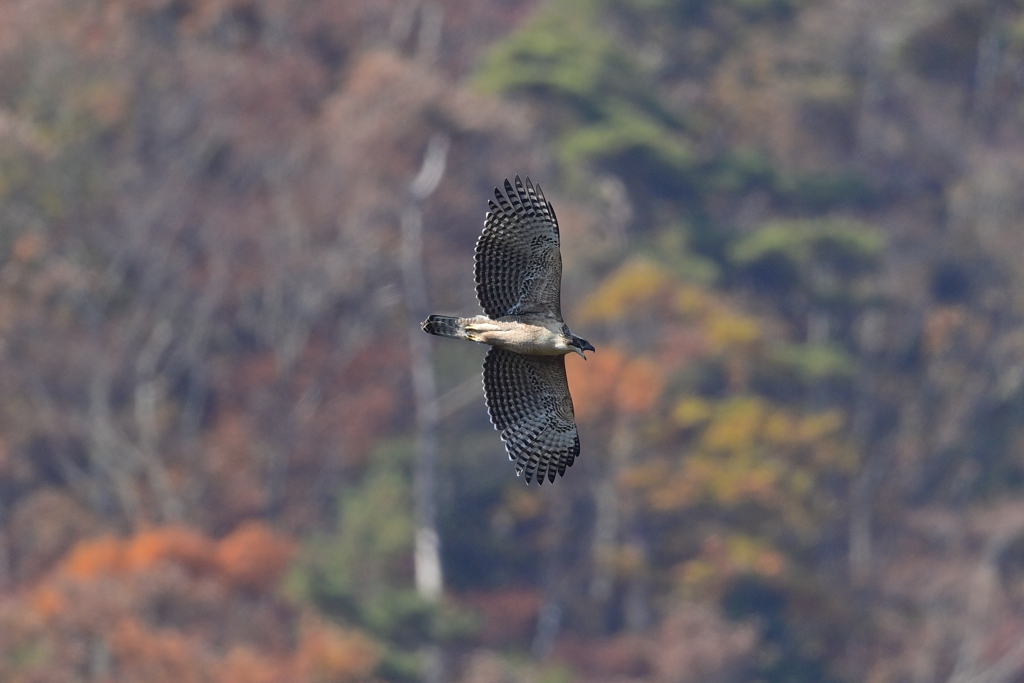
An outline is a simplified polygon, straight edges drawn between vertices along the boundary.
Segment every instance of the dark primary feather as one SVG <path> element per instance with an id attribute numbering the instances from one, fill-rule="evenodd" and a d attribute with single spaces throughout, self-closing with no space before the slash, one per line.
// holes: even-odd
<path id="1" fill-rule="evenodd" d="M 557 475 L 561 476 L 579 454 L 580 447 L 564 364 L 564 356 L 526 356 L 492 346 L 485 358 L 483 373 L 485 396 L 492 424 L 499 430 L 509 456 L 515 463 L 517 474 L 524 474 L 528 484 L 535 475 L 541 485 L 545 478 L 552 483 Z"/>
<path id="2" fill-rule="evenodd" d="M 476 245 L 475 276 L 478 300 L 486 315 L 492 318 L 524 315 L 561 320 L 560 297 L 561 262 L 557 221 L 553 209 L 538 185 L 534 187 L 527 177 L 525 186 L 516 175 L 515 186 L 505 179 L 505 194 L 495 188 L 495 201 L 490 201 L 483 231 Z"/>

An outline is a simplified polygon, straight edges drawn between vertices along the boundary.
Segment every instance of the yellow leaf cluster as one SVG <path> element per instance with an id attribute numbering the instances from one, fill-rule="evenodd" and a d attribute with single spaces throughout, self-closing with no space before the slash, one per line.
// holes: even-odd
<path id="1" fill-rule="evenodd" d="M 682 563 L 677 570 L 677 580 L 683 590 L 684 595 L 705 595 L 713 591 L 712 585 L 722 580 L 718 568 L 714 563 L 704 559 L 695 559 Z"/>
<path id="2" fill-rule="evenodd" d="M 710 503 L 730 507 L 754 503 L 776 511 L 795 524 L 805 525 L 809 519 L 807 506 L 813 499 L 817 479 L 825 471 L 848 470 L 856 454 L 839 440 L 843 424 L 842 414 L 835 410 L 805 416 L 774 407 L 763 399 L 747 396 L 716 402 L 690 395 L 680 400 L 670 414 L 676 426 L 692 430 L 693 446 L 675 467 L 664 461 L 654 461 L 629 469 L 623 479 L 623 484 L 639 492 L 652 510 L 664 512 L 678 511 L 697 504 Z"/>
<path id="3" fill-rule="evenodd" d="M 625 544 L 618 547 L 613 560 L 615 567 L 615 573 L 619 576 L 631 576 L 643 572 L 646 563 L 644 554 L 641 548 L 630 544 Z"/>
<path id="4" fill-rule="evenodd" d="M 775 502 L 779 497 L 778 481 L 781 473 L 777 464 L 771 461 L 759 461 L 753 458 L 731 458 L 725 468 L 720 468 L 711 482 L 710 492 L 715 500 L 726 505 L 735 505 L 746 500 L 767 503 Z"/>
<path id="5" fill-rule="evenodd" d="M 666 290 L 670 283 L 670 277 L 661 267 L 649 260 L 637 259 L 626 263 L 607 279 L 602 284 L 585 302 L 578 313 L 579 318 L 584 322 L 613 320 L 627 314 L 631 309 L 649 302 Z"/>
<path id="6" fill-rule="evenodd" d="M 843 426 L 843 417 L 837 409 L 803 417 L 799 422 L 797 433 L 802 443 L 812 443 L 837 434 Z"/>
<path id="7" fill-rule="evenodd" d="M 762 400 L 752 397 L 745 397 L 729 401 L 716 410 L 713 419 L 704 432 L 701 442 L 702 447 L 710 451 L 745 451 L 753 447 L 755 442 L 761 435 L 766 410 Z"/>
<path id="8" fill-rule="evenodd" d="M 681 315 L 688 317 L 694 317 L 702 315 L 712 304 L 712 300 L 707 291 L 691 285 L 681 285 L 676 290 L 673 299 L 675 311 Z"/>
<path id="9" fill-rule="evenodd" d="M 768 546 L 763 540 L 749 536 L 737 534 L 729 537 L 727 541 L 728 557 L 731 564 L 742 571 L 749 571 L 768 576 L 775 576 L 781 571 L 784 560 L 778 552 Z"/>
<path id="10" fill-rule="evenodd" d="M 843 418 L 840 412 L 835 410 L 804 416 L 797 416 L 786 410 L 776 410 L 767 416 L 764 425 L 764 437 L 766 442 L 778 446 L 809 446 L 838 434 L 843 426 Z"/>
<path id="11" fill-rule="evenodd" d="M 609 321 L 625 316 L 640 306 L 653 303 L 663 297 L 667 310 L 685 318 L 695 319 L 706 327 L 711 342 L 719 349 L 751 344 L 761 338 L 760 326 L 755 319 L 737 312 L 704 289 L 678 281 L 660 266 L 652 261 L 644 259 L 634 259 L 624 264 L 601 284 L 585 302 L 578 313 L 583 322 Z"/>
<path id="12" fill-rule="evenodd" d="M 534 519 L 540 515 L 544 509 L 544 502 L 540 495 L 535 492 L 523 490 L 522 488 L 517 487 L 507 491 L 504 508 L 517 520 L 524 521 Z"/>
<path id="13" fill-rule="evenodd" d="M 713 413 L 711 404 L 702 398 L 690 396 L 679 401 L 673 411 L 672 416 L 676 424 L 681 427 L 686 428 L 695 426 L 705 422 L 710 419 Z"/>
<path id="14" fill-rule="evenodd" d="M 722 307 L 716 307 L 706 316 L 705 321 L 709 346 L 713 352 L 720 352 L 739 347 L 749 346 L 760 340 L 761 334 L 760 325 L 753 319 Z"/>
<path id="15" fill-rule="evenodd" d="M 654 482 L 648 494 L 648 504 L 656 511 L 666 512 L 681 509 L 698 503 L 711 486 L 717 474 L 719 465 L 710 458 L 695 455 L 686 460 L 680 469 Z"/>
<path id="16" fill-rule="evenodd" d="M 797 432 L 797 425 L 798 421 L 795 416 L 787 411 L 778 410 L 773 412 L 767 416 L 764 425 L 763 432 L 766 442 L 773 445 L 789 445 L 793 443 L 793 439 Z"/>
<path id="17" fill-rule="evenodd" d="M 684 594 L 707 594 L 718 590 L 732 577 L 744 574 L 752 574 L 768 578 L 778 577 L 784 570 L 787 562 L 782 554 L 762 539 L 743 534 L 736 534 L 725 537 L 714 535 L 705 540 L 699 556 L 678 566 L 675 574 Z"/>

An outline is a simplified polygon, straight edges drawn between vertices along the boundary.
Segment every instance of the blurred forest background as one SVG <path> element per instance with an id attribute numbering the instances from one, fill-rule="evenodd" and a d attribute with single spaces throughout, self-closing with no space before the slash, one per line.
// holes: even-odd
<path id="1" fill-rule="evenodd" d="M 0 21 L 0 679 L 16 683 L 341 683 L 357 681 L 759 683 L 1011 683 L 1024 677 L 1024 1 L 1010 0 L 2 0 Z M 562 222 L 565 319 L 599 349 L 589 360 L 567 359 L 582 443 L 582 457 L 554 486 L 523 486 L 488 421 L 479 385 L 483 347 L 428 339 L 414 324 L 428 312 L 473 314 L 472 253 L 492 187 L 518 172 L 542 183 Z M 416 586 L 415 528 L 435 518 L 444 588 Z M 417 453 L 435 441 L 435 490 L 417 518 Z"/>

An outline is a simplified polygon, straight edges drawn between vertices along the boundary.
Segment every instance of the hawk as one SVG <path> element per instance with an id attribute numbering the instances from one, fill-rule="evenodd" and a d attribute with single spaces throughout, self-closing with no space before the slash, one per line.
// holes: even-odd
<path id="1" fill-rule="evenodd" d="M 499 432 L 518 475 L 524 475 L 528 485 L 535 475 L 538 483 L 563 475 L 579 454 L 580 447 L 564 362 L 565 354 L 596 350 L 591 344 L 571 333 L 562 319 L 560 307 L 561 262 L 558 224 L 552 207 L 540 189 L 527 178 L 524 185 L 516 175 L 514 187 L 506 178 L 504 194 L 495 187 L 495 201 L 489 201 L 484 227 L 475 248 L 475 275 L 477 299 L 485 314 L 467 318 L 431 315 L 421 325 L 428 334 L 480 342 L 491 346 L 482 367 L 485 398 L 491 422 Z"/>

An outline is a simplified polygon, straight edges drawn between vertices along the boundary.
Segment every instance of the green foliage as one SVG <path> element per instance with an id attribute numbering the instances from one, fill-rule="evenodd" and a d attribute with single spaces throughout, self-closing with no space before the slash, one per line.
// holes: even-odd
<path id="1" fill-rule="evenodd" d="M 48 651 L 47 644 L 41 640 L 36 640 L 13 648 L 7 655 L 8 664 L 11 669 L 18 672 L 23 671 L 28 672 L 37 667 L 45 663 L 52 655 Z"/>
<path id="2" fill-rule="evenodd" d="M 611 0 L 613 6 L 637 13 L 660 13 L 673 18 L 677 21 L 706 19 L 716 11 L 731 10 L 750 20 L 767 19 L 787 19 L 802 4 L 802 0 Z"/>
<path id="3" fill-rule="evenodd" d="M 777 371 L 794 376 L 802 383 L 809 386 L 821 382 L 852 379 L 857 372 L 857 363 L 855 358 L 838 344 L 828 343 L 794 344 L 780 343 L 772 346 L 768 354 L 768 359 Z"/>
<path id="4" fill-rule="evenodd" d="M 687 39 L 665 31 L 668 25 L 679 21 L 678 32 L 704 21 L 716 26 L 714 32 L 701 34 L 701 40 L 722 41 L 722 55 L 736 26 L 768 15 L 781 18 L 800 4 L 783 0 L 733 0 L 668 2 L 661 0 L 553 0 L 521 28 L 490 50 L 476 75 L 479 86 L 492 92 L 529 96 L 544 109 L 543 125 L 549 129 L 567 187 L 584 189 L 591 179 L 588 171 L 598 169 L 620 176 L 635 194 L 655 196 L 670 203 L 672 220 L 683 218 L 693 227 L 691 245 L 702 255 L 721 262 L 730 229 L 709 219 L 707 206 L 757 187 L 768 189 L 781 204 L 816 211 L 870 201 L 873 194 L 861 175 L 850 172 L 802 174 L 781 171 L 757 148 L 697 144 L 702 135 L 714 130 L 717 113 L 703 105 L 687 110 L 668 100 L 661 86 L 664 74 L 686 69 L 686 56 L 676 53 L 676 42 Z M 737 14 L 732 23 L 715 18 L 723 12 Z M 820 100 L 821 84 L 831 80 L 817 77 L 815 90 Z M 836 88 L 828 90 L 832 102 Z"/>
<path id="5" fill-rule="evenodd" d="M 739 193 L 756 188 L 769 190 L 780 205 L 803 211 L 820 212 L 841 206 L 859 206 L 870 205 L 876 201 L 876 194 L 863 174 L 851 171 L 807 173 L 790 172 L 778 169 L 764 153 L 751 149 L 737 148 L 723 153 L 706 164 L 698 183 L 702 190 L 711 193 Z"/>
<path id="6" fill-rule="evenodd" d="M 875 201 L 875 193 L 862 174 L 848 171 L 841 171 L 836 173 L 823 172 L 810 174 L 804 173 L 779 173 L 773 177 L 773 190 L 782 202 L 813 211 L 825 211 L 834 206 L 856 206 L 869 205 Z"/>
<path id="7" fill-rule="evenodd" d="M 493 48 L 485 58 L 477 75 L 477 82 L 482 88 L 496 92 L 535 92 L 559 99 L 566 99 L 582 109 L 599 110 L 603 94 L 631 88 L 635 68 L 625 52 L 597 23 L 598 4 L 589 0 L 560 0 L 551 3 L 536 15 L 527 25 Z"/>
<path id="8" fill-rule="evenodd" d="M 407 447 L 378 448 L 373 467 L 362 486 L 345 492 L 339 502 L 338 531 L 333 535 L 313 537 L 307 545 L 305 558 L 290 578 L 289 584 L 292 592 L 301 598 L 326 605 L 337 612 L 374 625 L 383 635 L 390 635 L 403 623 L 400 614 L 415 618 L 416 612 L 407 599 L 395 598 L 394 592 L 407 582 L 403 575 L 406 559 L 411 553 L 413 538 L 410 491 L 406 477 L 395 461 L 407 457 Z"/>
<path id="9" fill-rule="evenodd" d="M 481 87 L 494 92 L 537 95 L 558 112 L 549 124 L 555 131 L 560 160 L 567 170 L 589 163 L 620 166 L 639 154 L 641 165 L 653 165 L 652 173 L 680 173 L 692 170 L 696 158 L 677 115 L 661 104 L 651 74 L 633 55 L 628 45 L 602 27 L 603 3 L 586 0 L 556 0 L 545 7 L 529 23 L 490 51 L 478 72 L 477 81 Z"/>
<path id="10" fill-rule="evenodd" d="M 796 0 L 731 0 L 731 5 L 754 16 L 762 16 L 787 17 L 800 3 Z"/>
<path id="11" fill-rule="evenodd" d="M 524 577 L 537 576 L 539 559 L 533 544 L 524 540 L 511 541 L 524 526 L 536 522 L 527 515 L 518 514 L 508 499 L 521 492 L 521 481 L 509 479 L 503 471 L 507 460 L 500 443 L 495 443 L 493 428 L 485 422 L 475 430 L 467 429 L 443 445 L 441 477 L 450 483 L 445 503 L 439 511 L 439 531 L 444 541 L 442 548 L 446 585 L 455 592 L 487 590 L 521 582 Z M 477 375 L 479 365 L 471 371 Z"/>
<path id="12" fill-rule="evenodd" d="M 723 193 L 734 193 L 758 186 L 770 186 L 774 178 L 774 174 L 771 163 L 767 156 L 754 150 L 744 149 L 736 149 L 723 154 L 711 165 L 704 177 L 703 184 L 707 191 Z"/>
<path id="13" fill-rule="evenodd" d="M 648 246 L 641 246 L 640 250 L 648 254 L 651 259 L 655 259 L 679 278 L 706 286 L 711 286 L 717 282 L 721 274 L 721 269 L 715 261 L 699 254 L 692 245 L 692 228 L 685 224 L 675 223 L 669 225 L 663 230 L 653 236 L 652 243 Z"/>
<path id="14" fill-rule="evenodd" d="M 337 529 L 335 533 L 314 535 L 306 541 L 303 554 L 288 578 L 287 590 L 290 595 L 344 621 L 358 626 L 377 636 L 387 646 L 377 673 L 391 680 L 417 680 L 423 664 L 416 650 L 426 642 L 450 642 L 464 638 L 476 630 L 477 624 L 472 614 L 447 603 L 436 604 L 425 601 L 410 584 L 409 567 L 413 543 L 412 505 L 407 467 L 411 448 L 407 441 L 384 441 L 376 449 L 363 485 L 346 490 L 340 497 Z"/>
<path id="15" fill-rule="evenodd" d="M 690 144 L 651 116 L 625 103 L 615 102 L 609 104 L 605 116 L 595 124 L 582 126 L 576 130 L 566 133 L 560 144 L 561 157 L 567 165 L 573 165 L 593 159 L 614 158 L 636 151 L 646 156 L 647 161 L 671 170 L 689 170 L 696 164 L 696 157 Z"/>
<path id="16" fill-rule="evenodd" d="M 752 265 L 773 257 L 781 257 L 799 269 L 805 269 L 816 263 L 823 263 L 845 274 L 852 275 L 870 270 L 876 265 L 885 244 L 884 236 L 875 228 L 861 222 L 840 218 L 827 218 L 806 220 L 773 222 L 732 245 L 731 256 L 734 263 L 743 266 Z"/>
<path id="17" fill-rule="evenodd" d="M 556 663 L 545 665 L 538 673 L 538 683 L 572 683 L 577 680 L 571 668 L 564 664 Z"/>
<path id="18" fill-rule="evenodd" d="M 384 655 L 375 673 L 384 680 L 389 681 L 410 682 L 422 680 L 423 661 L 421 653 L 389 649 Z"/>
<path id="19" fill-rule="evenodd" d="M 771 222 L 755 232 L 732 243 L 729 253 L 730 261 L 738 268 L 739 272 L 764 291 L 777 293 L 800 292 L 808 303 L 852 315 L 859 307 L 869 304 L 871 293 L 857 286 L 866 276 L 877 268 L 885 243 L 882 233 L 868 224 L 844 218 L 822 218 Z"/>

